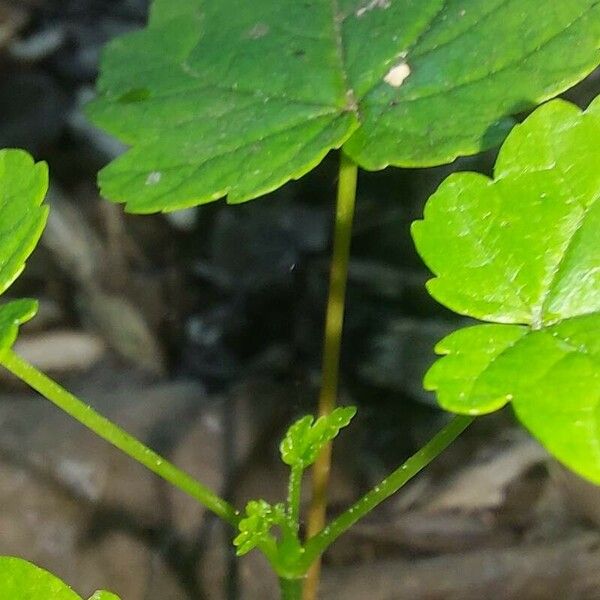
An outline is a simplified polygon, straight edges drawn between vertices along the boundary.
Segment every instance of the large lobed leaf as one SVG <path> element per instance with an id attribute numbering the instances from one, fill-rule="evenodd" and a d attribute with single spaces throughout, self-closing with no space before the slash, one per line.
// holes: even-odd
<path id="1" fill-rule="evenodd" d="M 104 57 L 98 100 L 90 106 L 91 119 L 133 147 L 100 173 L 102 192 L 113 201 L 126 202 L 129 211 L 144 213 L 181 208 L 227 196 L 230 202 L 240 202 L 262 195 L 311 170 L 329 150 L 340 147 L 363 168 L 374 170 L 390 165 L 423 166 L 444 163 L 499 143 L 514 123 L 509 115 L 556 95 L 585 76 L 600 62 L 600 0 L 554 0 L 541 8 L 537 0 L 220 0 L 155 0 L 148 29 L 113 41 Z"/>
<path id="2" fill-rule="evenodd" d="M 0 150 L 0 295 L 10 286 L 23 270 L 27 259 L 37 244 L 44 228 L 47 217 L 47 207 L 42 205 L 48 186 L 48 171 L 45 163 L 35 163 L 26 152 L 18 150 Z M 34 316 L 37 310 L 37 303 L 31 300 L 20 300 L 0 306 L 0 354 L 14 343 L 20 325 Z"/>
<path id="3" fill-rule="evenodd" d="M 561 461 L 596 483 L 600 481 L 600 97 L 584 112 L 564 101 L 553 101 L 536 110 L 526 121 L 513 130 L 502 147 L 492 180 L 478 174 L 462 173 L 449 177 L 427 203 L 424 219 L 412 225 L 417 249 L 436 277 L 427 284 L 434 298 L 457 312 L 493 323 L 461 329 L 441 341 L 435 350 L 444 355 L 427 373 L 425 387 L 436 391 L 441 406 L 457 413 L 482 414 L 497 410 L 510 401 L 523 424 Z"/>
<path id="4" fill-rule="evenodd" d="M 0 598 L 9 600 L 83 600 L 73 590 L 52 574 L 24 560 L 13 557 L 0 557 Z M 103 591 L 98 591 L 89 600 L 120 600 L 116 595 Z"/>

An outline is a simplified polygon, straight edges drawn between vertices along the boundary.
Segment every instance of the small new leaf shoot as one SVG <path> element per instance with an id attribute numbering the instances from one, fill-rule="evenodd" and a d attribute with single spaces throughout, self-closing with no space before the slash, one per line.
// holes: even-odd
<path id="1" fill-rule="evenodd" d="M 237 555 L 241 556 L 246 554 L 255 548 L 266 544 L 274 547 L 275 543 L 275 539 L 270 530 L 275 526 L 282 525 L 286 519 L 285 505 L 281 504 L 272 505 L 264 500 L 254 500 L 247 503 L 246 508 L 246 516 L 240 520 L 238 527 L 240 533 L 236 537 L 233 542 L 237 549 Z"/>
<path id="2" fill-rule="evenodd" d="M 283 462 L 292 467 L 300 467 L 304 469 L 313 464 L 322 448 L 336 437 L 341 429 L 349 425 L 356 412 L 356 407 L 338 407 L 331 414 L 320 417 L 315 421 L 313 416 L 309 415 L 298 420 L 290 427 L 280 445 L 280 452 Z"/>
<path id="3" fill-rule="evenodd" d="M 584 112 L 562 99 L 545 104 L 511 132 L 500 152 L 492 179 L 473 173 L 452 174 L 426 204 L 424 220 L 413 224 L 413 234 L 419 253 L 436 276 L 427 286 L 432 296 L 456 312 L 492 323 L 461 329 L 442 340 L 435 350 L 444 356 L 426 373 L 425 388 L 436 391 L 440 406 L 457 413 L 476 415 L 495 411 L 510 401 L 519 419 L 561 462 L 600 485 L 600 168 L 600 97 Z"/>

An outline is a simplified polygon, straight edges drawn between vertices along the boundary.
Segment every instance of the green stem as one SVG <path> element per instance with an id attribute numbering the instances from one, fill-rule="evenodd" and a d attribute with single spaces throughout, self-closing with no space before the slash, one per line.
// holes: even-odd
<path id="1" fill-rule="evenodd" d="M 288 488 L 288 513 L 290 521 L 296 533 L 298 533 L 299 527 L 301 496 L 301 486 L 304 469 L 300 466 L 292 466 L 290 472 Z"/>
<path id="2" fill-rule="evenodd" d="M 302 579 L 290 579 L 280 578 L 281 600 L 300 600 L 302 596 Z"/>
<path id="3" fill-rule="evenodd" d="M 355 208 L 358 166 L 342 152 L 339 173 L 337 203 L 330 280 L 325 329 L 322 369 L 322 380 L 319 401 L 319 415 L 326 415 L 332 412 L 337 402 L 340 361 L 340 352 L 344 313 L 353 219 Z M 310 538 L 323 529 L 326 516 L 327 492 L 331 462 L 331 444 L 327 444 L 314 464 L 312 483 L 313 488 L 308 517 L 307 533 Z M 311 568 L 304 587 L 304 600 L 315 600 L 320 576 L 320 563 L 317 559 Z"/>
<path id="4" fill-rule="evenodd" d="M 473 422 L 474 417 L 461 415 L 454 417 L 452 421 L 432 438 L 428 443 L 373 489 L 367 493 L 356 503 L 315 536 L 308 540 L 303 558 L 306 569 L 310 566 L 313 561 L 317 560 L 336 539 L 381 503 L 396 492 L 438 456 Z"/>
<path id="5" fill-rule="evenodd" d="M 2 354 L 0 362 L 5 368 L 79 422 L 105 440 L 196 500 L 225 521 L 236 527 L 240 519 L 239 515 L 235 508 L 187 474 L 144 445 L 138 440 L 110 421 L 96 412 L 77 397 L 65 390 L 56 383 L 10 350 Z"/>

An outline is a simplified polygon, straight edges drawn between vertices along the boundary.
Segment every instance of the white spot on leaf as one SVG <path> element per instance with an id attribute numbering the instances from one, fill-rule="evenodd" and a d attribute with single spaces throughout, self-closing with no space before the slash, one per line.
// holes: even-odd
<path id="1" fill-rule="evenodd" d="M 145 183 L 148 186 L 156 185 L 161 181 L 162 175 L 160 172 L 151 172 L 148 176 Z"/>
<path id="2" fill-rule="evenodd" d="M 258 23 L 248 31 L 248 37 L 252 39 L 259 39 L 265 36 L 269 33 L 270 29 L 268 25 L 264 23 Z"/>
<path id="3" fill-rule="evenodd" d="M 359 18 L 363 17 L 365 14 L 375 9 L 380 9 L 387 10 L 391 5 L 391 0 L 370 0 L 372 1 L 360 8 L 356 12 L 356 17 Z"/>
<path id="4" fill-rule="evenodd" d="M 411 73 L 411 70 L 408 64 L 403 62 L 395 66 L 390 69 L 384 78 L 384 81 L 391 86 L 397 88 L 401 86 Z"/>

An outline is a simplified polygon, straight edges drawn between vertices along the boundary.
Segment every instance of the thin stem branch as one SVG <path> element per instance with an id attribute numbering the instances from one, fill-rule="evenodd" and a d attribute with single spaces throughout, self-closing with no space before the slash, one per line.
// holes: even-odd
<path id="1" fill-rule="evenodd" d="M 315 536 L 309 539 L 306 545 L 303 559 L 307 568 L 313 561 L 318 559 L 333 542 L 353 525 L 385 500 L 395 493 L 404 485 L 443 452 L 473 421 L 475 417 L 459 415 L 434 436 L 428 443 L 351 507 Z"/>
<path id="2" fill-rule="evenodd" d="M 338 190 L 330 280 L 325 329 L 322 369 L 322 380 L 319 401 L 319 415 L 329 415 L 337 404 L 341 343 L 345 304 L 345 298 L 356 195 L 357 177 L 357 165 L 342 152 L 339 173 Z M 327 492 L 331 463 L 331 443 L 322 450 L 313 468 L 313 491 L 308 517 L 308 537 L 313 536 L 323 529 L 326 516 Z M 316 560 L 311 568 L 304 586 L 304 600 L 315 600 L 320 576 L 320 561 Z"/>
<path id="3" fill-rule="evenodd" d="M 288 487 L 288 513 L 289 519 L 297 535 L 299 528 L 301 497 L 301 486 L 304 469 L 300 466 L 292 466 L 290 473 Z"/>
<path id="4" fill-rule="evenodd" d="M 225 521 L 236 527 L 240 519 L 238 512 L 227 502 L 219 497 L 209 489 L 153 451 L 118 426 L 96 412 L 92 408 L 60 386 L 9 349 L 2 356 L 0 362 L 5 368 L 79 422 L 102 438 L 176 487 L 189 495 Z"/>

